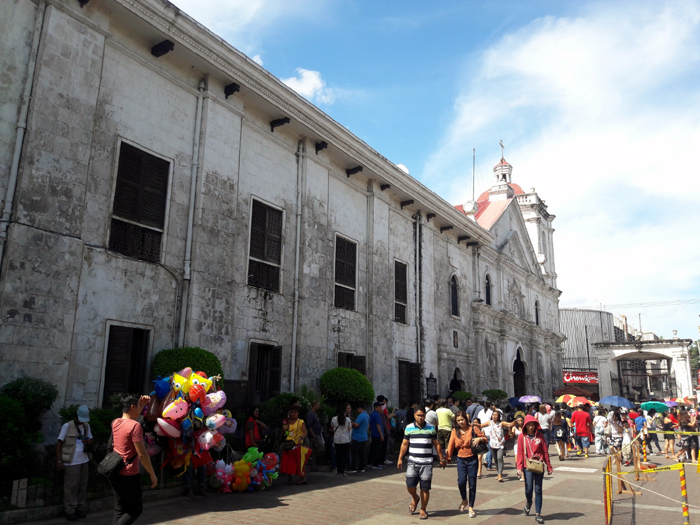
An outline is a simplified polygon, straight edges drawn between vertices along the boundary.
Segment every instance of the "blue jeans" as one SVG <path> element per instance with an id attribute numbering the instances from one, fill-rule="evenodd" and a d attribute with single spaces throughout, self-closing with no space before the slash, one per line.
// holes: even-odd
<path id="1" fill-rule="evenodd" d="M 467 500 L 466 488 L 467 480 L 469 484 L 469 507 L 474 507 L 477 487 L 478 459 L 476 455 L 468 458 L 457 457 L 458 481 L 458 486 L 462 499 L 463 500 Z"/>
<path id="2" fill-rule="evenodd" d="M 542 503 L 542 487 L 544 474 L 536 474 L 525 469 L 524 471 L 525 483 L 525 491 L 527 506 L 531 508 L 532 502 L 533 485 L 534 486 L 535 498 L 535 510 L 538 515 L 541 513 Z"/>
<path id="3" fill-rule="evenodd" d="M 190 464 L 185 472 L 183 476 L 183 485 L 185 489 L 193 489 L 193 478 L 196 473 L 196 477 L 197 485 L 202 489 L 206 488 L 206 466 L 203 465 L 196 468 L 191 464 Z"/>
<path id="4" fill-rule="evenodd" d="M 492 457 L 493 455 L 491 446 L 489 441 L 487 441 L 488 451 L 485 456 L 484 460 L 486 463 L 487 468 L 490 469 L 492 468 Z"/>

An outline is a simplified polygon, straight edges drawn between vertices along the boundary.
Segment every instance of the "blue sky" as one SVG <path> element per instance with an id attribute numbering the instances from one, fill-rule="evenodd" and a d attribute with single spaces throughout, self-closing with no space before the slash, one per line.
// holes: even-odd
<path id="1" fill-rule="evenodd" d="M 285 0 L 175 0 L 175 4 L 271 72 L 393 162 L 405 165 L 412 175 L 455 205 L 471 198 L 471 148 L 477 153 L 476 194 L 492 185 L 492 168 L 500 158 L 499 139 L 505 141 L 505 157 L 514 167 L 513 180 L 527 190 L 533 186 L 556 216 L 555 251 L 562 308 L 699 299 L 695 304 L 659 307 L 629 307 L 609 309 L 636 321 L 641 312 L 643 329 L 670 338 L 675 328 L 679 337 L 697 339 L 700 322 L 700 171 L 697 158 L 700 154 L 700 2 L 556 2 L 552 1 L 504 2 L 446 1 L 442 2 Z"/>

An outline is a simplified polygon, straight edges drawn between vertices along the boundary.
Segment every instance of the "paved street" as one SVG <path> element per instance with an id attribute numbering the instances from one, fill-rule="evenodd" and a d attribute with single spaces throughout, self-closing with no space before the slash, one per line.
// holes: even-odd
<path id="1" fill-rule="evenodd" d="M 272 489 L 257 493 L 213 494 L 195 499 L 179 498 L 147 504 L 139 524 L 238 524 L 267 525 L 318 523 L 396 524 L 419 523 L 418 514 L 410 517 L 407 510 L 409 497 L 405 489 L 404 476 L 394 466 L 380 471 L 369 470 L 363 474 L 352 474 L 347 480 L 340 479 L 331 473 L 311 473 L 306 487 L 286 486 L 281 478 Z M 430 520 L 452 523 L 462 522 L 466 519 L 471 523 L 502 524 L 514 522 L 534 522 L 534 517 L 523 517 L 524 487 L 515 476 L 513 453 L 506 458 L 506 483 L 496 483 L 494 472 L 485 472 L 485 479 L 479 480 L 476 509 L 479 516 L 473 520 L 458 512 L 460 498 L 456 483 L 457 473 L 454 464 L 444 471 L 436 470 L 429 508 Z M 604 460 L 599 457 L 581 458 L 575 457 L 566 462 L 553 461 L 554 475 L 545 477 L 543 516 L 547 522 L 566 521 L 571 524 L 603 523 L 603 484 L 600 469 Z M 657 482 L 641 482 L 643 495 L 615 495 L 614 525 L 633 525 L 637 523 L 682 523 L 681 509 L 678 504 L 648 491 L 652 490 L 677 500 L 680 494 L 678 471 L 651 474 Z M 697 504 L 700 500 L 700 478 L 695 465 L 687 465 L 689 502 Z M 91 513 L 87 522 L 97 525 L 111 525 L 111 512 Z M 700 523 L 700 508 L 690 508 L 691 523 Z M 66 523 L 63 519 L 40 522 L 45 524 Z M 660 464 L 671 464 L 670 460 L 654 457 Z"/>

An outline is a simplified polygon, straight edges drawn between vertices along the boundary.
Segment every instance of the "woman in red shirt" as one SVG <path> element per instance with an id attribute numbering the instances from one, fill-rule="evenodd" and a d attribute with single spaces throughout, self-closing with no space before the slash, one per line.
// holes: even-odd
<path id="1" fill-rule="evenodd" d="M 260 419 L 260 412 L 258 407 L 252 407 L 249 412 L 249 416 L 246 422 L 245 435 L 245 440 L 246 448 L 255 447 L 261 448 L 262 433 L 267 427 Z"/>
<path id="2" fill-rule="evenodd" d="M 544 474 L 532 472 L 526 468 L 528 459 L 539 459 L 545 463 L 548 474 L 552 475 L 552 468 L 548 452 L 548 445 L 545 437 L 541 431 L 539 423 L 536 417 L 529 415 L 525 419 L 524 431 L 518 436 L 518 450 L 516 460 L 517 469 L 519 474 L 524 474 L 526 503 L 524 510 L 525 515 L 529 515 L 531 511 L 533 487 L 535 494 L 536 520 L 537 524 L 543 524 L 545 520 L 541 517 L 542 497 L 542 486 Z"/>

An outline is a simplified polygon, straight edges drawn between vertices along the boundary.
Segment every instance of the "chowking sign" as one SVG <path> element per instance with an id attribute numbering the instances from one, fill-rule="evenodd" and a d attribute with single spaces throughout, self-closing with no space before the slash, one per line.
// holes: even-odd
<path id="1" fill-rule="evenodd" d="M 598 372 L 564 372 L 563 377 L 564 383 L 592 384 L 598 384 Z"/>

